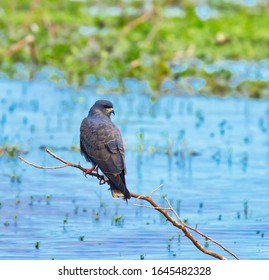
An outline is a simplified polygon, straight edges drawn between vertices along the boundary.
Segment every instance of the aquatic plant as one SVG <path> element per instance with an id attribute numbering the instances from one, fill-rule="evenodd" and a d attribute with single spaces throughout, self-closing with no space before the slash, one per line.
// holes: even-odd
<path id="1" fill-rule="evenodd" d="M 20 151 L 18 147 L 14 145 L 10 146 L 6 145 L 4 146 L 0 146 L 0 156 L 4 155 L 5 153 L 8 157 L 12 158 L 15 158 L 19 152 Z"/>
<path id="2" fill-rule="evenodd" d="M 75 206 L 74 213 L 76 216 L 78 213 L 79 206 Z"/>
<path id="3" fill-rule="evenodd" d="M 14 216 L 14 225 L 16 228 L 17 224 L 18 216 L 16 213 Z"/>
<path id="4" fill-rule="evenodd" d="M 82 234 L 79 238 L 79 241 L 84 241 L 85 236 L 83 235 Z"/>
<path id="5" fill-rule="evenodd" d="M 205 243 L 204 244 L 205 248 L 208 248 L 209 246 L 208 240 L 209 241 L 207 237 L 205 237 Z"/>
<path id="6" fill-rule="evenodd" d="M 177 199 L 176 204 L 176 211 L 179 216 L 180 214 L 181 204 L 181 200 L 179 199 Z"/>
<path id="7" fill-rule="evenodd" d="M 96 221 L 99 221 L 100 217 L 100 215 L 98 211 L 93 210 L 93 216 Z"/>
<path id="8" fill-rule="evenodd" d="M 12 183 L 21 183 L 21 175 L 15 174 L 11 174 L 13 175 L 7 175 L 9 176 Z"/>
<path id="9" fill-rule="evenodd" d="M 31 194 L 30 198 L 30 202 L 28 204 L 29 206 L 33 206 L 34 198 Z"/>
<path id="10" fill-rule="evenodd" d="M 67 212 L 65 215 L 65 218 L 63 220 L 63 226 L 65 226 L 67 224 L 69 215 Z"/>
<path id="11" fill-rule="evenodd" d="M 29 151 L 26 149 L 21 149 L 16 145 L 3 145 L 5 146 L 0 146 L 0 157 L 6 155 L 10 158 L 15 158 L 19 155 L 17 154 L 27 154 Z"/>
<path id="12" fill-rule="evenodd" d="M 171 244 L 174 239 L 174 236 L 172 236 L 168 238 L 167 247 L 167 248 L 170 252 L 171 248 L 172 244 Z"/>
<path id="13" fill-rule="evenodd" d="M 21 202 L 19 196 L 20 195 L 16 195 L 15 205 L 18 206 Z"/>
<path id="14" fill-rule="evenodd" d="M 139 142 L 138 147 L 138 151 L 139 153 L 143 153 L 144 149 L 143 145 L 144 135 L 144 131 L 142 130 L 137 133 L 137 134 Z"/>
<path id="15" fill-rule="evenodd" d="M 46 200 L 46 204 L 49 205 L 50 205 L 50 203 L 52 195 L 50 194 L 46 194 L 45 196 Z"/>
<path id="16" fill-rule="evenodd" d="M 244 204 L 244 218 L 247 219 L 248 217 L 249 210 L 248 209 L 248 201 L 245 201 Z"/>
<path id="17" fill-rule="evenodd" d="M 36 241 L 35 246 L 36 249 L 39 249 L 40 247 L 40 242 L 38 241 Z"/>
<path id="18" fill-rule="evenodd" d="M 5 221 L 4 224 L 5 227 L 8 227 L 10 225 L 9 221 Z"/>
<path id="19" fill-rule="evenodd" d="M 123 215 L 118 215 L 120 216 L 112 216 L 112 224 L 118 226 L 122 226 L 124 222 L 124 220 Z"/>

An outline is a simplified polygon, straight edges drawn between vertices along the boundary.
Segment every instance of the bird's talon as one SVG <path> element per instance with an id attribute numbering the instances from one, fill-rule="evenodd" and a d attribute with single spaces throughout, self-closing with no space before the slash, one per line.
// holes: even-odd
<path id="1" fill-rule="evenodd" d="M 99 181 L 99 185 L 104 185 L 106 182 L 104 178 L 100 178 Z"/>
<path id="2" fill-rule="evenodd" d="M 94 166 L 93 168 L 85 169 L 85 171 L 83 173 L 85 177 L 88 175 L 89 175 L 94 171 L 96 171 L 96 169 Z"/>

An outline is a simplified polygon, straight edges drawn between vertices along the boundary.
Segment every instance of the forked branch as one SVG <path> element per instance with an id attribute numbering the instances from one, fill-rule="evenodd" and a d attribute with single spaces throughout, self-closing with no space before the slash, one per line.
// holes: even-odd
<path id="1" fill-rule="evenodd" d="M 147 201 L 150 205 L 135 204 L 136 206 L 155 209 L 155 210 L 160 212 L 171 224 L 183 232 L 186 237 L 191 241 L 198 250 L 215 258 L 222 260 L 226 260 L 225 257 L 217 253 L 202 246 L 200 242 L 191 234 L 189 230 L 193 231 L 203 237 L 207 240 L 213 242 L 236 259 L 239 259 L 235 254 L 230 251 L 221 244 L 212 238 L 208 236 L 199 230 L 197 226 L 194 228 L 189 226 L 185 223 L 182 220 L 166 197 L 165 198 L 168 207 L 163 207 L 157 204 L 152 198 L 152 195 L 163 185 L 161 185 L 155 189 L 148 195 L 143 195 L 132 193 L 130 193 L 131 197 L 132 197 L 138 200 L 142 200 Z M 27 164 L 36 168 L 43 169 L 58 169 L 68 167 L 73 167 L 81 170 L 85 174 L 87 174 L 88 169 L 81 166 L 80 163 L 76 164 L 71 163 L 61 158 L 46 148 L 45 151 L 57 160 L 63 163 L 63 165 L 57 166 L 53 166 L 47 167 L 34 164 L 26 160 L 19 154 L 19 159 Z M 97 178 L 100 182 L 104 180 L 104 176 L 99 174 L 94 171 L 89 174 L 90 175 Z"/>

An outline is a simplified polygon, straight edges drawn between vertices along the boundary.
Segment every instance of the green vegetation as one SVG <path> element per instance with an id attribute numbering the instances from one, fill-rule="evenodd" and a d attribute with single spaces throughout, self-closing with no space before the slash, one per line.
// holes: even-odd
<path id="1" fill-rule="evenodd" d="M 63 226 L 65 226 L 68 222 L 68 218 L 69 214 L 67 213 L 66 212 L 65 217 L 63 220 Z"/>
<path id="2" fill-rule="evenodd" d="M 124 222 L 124 219 L 122 215 L 118 215 L 120 216 L 113 216 L 112 219 L 112 225 L 118 226 L 122 226 Z"/>
<path id="3" fill-rule="evenodd" d="M 26 149 L 21 150 L 18 146 L 14 145 L 7 145 L 5 144 L 4 146 L 0 146 L 0 157 L 6 155 L 7 155 L 8 158 L 15 158 L 20 154 L 27 154 L 29 151 Z"/>
<path id="4" fill-rule="evenodd" d="M 21 183 L 21 175 L 16 174 L 12 174 L 8 175 L 8 173 L 6 176 L 10 177 L 10 181 L 13 183 Z"/>
<path id="5" fill-rule="evenodd" d="M 36 249 L 39 249 L 40 245 L 40 242 L 38 241 L 36 241 L 35 246 Z"/>
<path id="6" fill-rule="evenodd" d="M 6 145 L 4 146 L 0 146 L 0 156 L 4 155 L 2 154 L 7 154 L 7 156 L 11 158 L 15 158 L 17 155 L 19 151 L 18 147 L 17 147 L 14 145 L 10 146 L 12 147 Z"/>
<path id="7" fill-rule="evenodd" d="M 237 59 L 258 60 L 269 57 L 269 37 L 268 28 L 269 24 L 268 9 L 268 4 L 260 4 L 253 7 L 247 7 L 222 1 L 208 1 L 214 15 L 203 21 L 197 14 L 195 1 L 154 0 L 152 6 L 147 7 L 144 1 L 60 1 L 16 0 L 2 0 L 0 8 L 0 36 L 1 40 L 0 57 L 2 72 L 6 73 L 12 78 L 32 77 L 44 66 L 52 66 L 62 71 L 67 82 L 78 86 L 84 83 L 86 75 L 91 74 L 109 79 L 115 77 L 121 81 L 124 77 L 134 77 L 141 80 L 148 80 L 152 89 L 159 91 L 160 84 L 168 77 L 175 79 L 189 75 L 205 78 L 207 82 L 205 91 L 220 95 L 225 95 L 231 92 L 226 83 L 230 76 L 219 73 L 208 74 L 195 67 L 179 73 L 172 71 L 171 64 L 180 63 L 189 58 L 198 58 L 210 64 L 218 59 Z M 250 90 L 251 97 L 261 97 L 260 86 L 256 84 Z M 26 74 L 23 74 L 13 66 L 18 62 L 23 63 Z M 49 77 L 57 82 L 62 76 L 54 73 Z"/>
<path id="8" fill-rule="evenodd" d="M 85 236 L 83 235 L 82 234 L 79 238 L 79 241 L 84 241 Z"/>
<path id="9" fill-rule="evenodd" d="M 46 194 L 45 196 L 46 200 L 46 204 L 49 205 L 50 205 L 50 203 L 52 195 L 50 194 Z"/>

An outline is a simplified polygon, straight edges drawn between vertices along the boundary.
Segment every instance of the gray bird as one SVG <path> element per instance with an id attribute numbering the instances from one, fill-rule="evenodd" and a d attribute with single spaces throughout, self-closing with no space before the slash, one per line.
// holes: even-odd
<path id="1" fill-rule="evenodd" d="M 130 199 L 130 193 L 127 188 L 125 180 L 126 170 L 124 155 L 124 148 L 122 138 L 119 130 L 110 119 L 111 113 L 115 114 L 112 102 L 105 100 L 98 100 L 90 109 L 87 117 L 83 119 L 80 129 L 80 147 L 81 153 L 87 161 L 91 162 L 93 166 L 91 170 L 96 167 L 100 169 L 108 179 L 110 186 L 110 188 L 113 198 L 122 198 L 126 200 Z"/>

